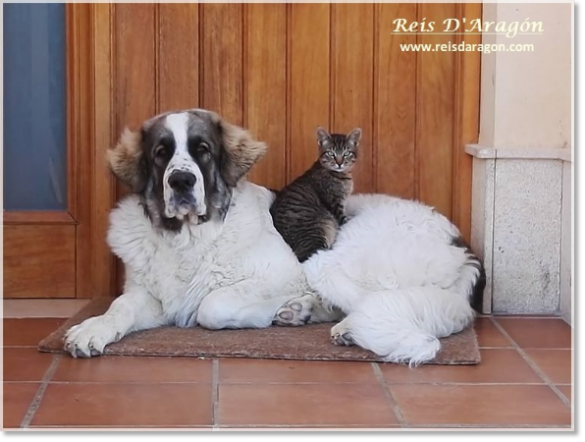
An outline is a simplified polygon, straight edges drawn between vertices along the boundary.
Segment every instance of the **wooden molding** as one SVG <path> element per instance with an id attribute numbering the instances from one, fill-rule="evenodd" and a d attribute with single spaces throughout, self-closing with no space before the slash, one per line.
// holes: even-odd
<path id="1" fill-rule="evenodd" d="M 77 298 L 89 298 L 112 295 L 114 276 L 113 258 L 105 241 L 108 219 L 107 215 L 114 202 L 113 180 L 105 161 L 105 153 L 112 143 L 112 122 L 111 22 L 111 4 L 67 4 L 68 28 L 68 47 L 69 103 L 68 121 L 69 127 L 71 174 L 75 186 L 70 205 L 73 215 L 79 222 L 77 230 L 77 252 L 76 256 Z"/>
<path id="2" fill-rule="evenodd" d="M 479 136 L 480 77 L 481 51 L 468 51 L 466 52 L 456 52 L 455 87 L 454 138 L 453 173 L 453 200 L 452 219 L 459 228 L 463 237 L 470 243 L 471 237 L 471 199 L 472 177 L 472 159 L 465 151 L 465 145 L 477 143 Z M 458 18 L 466 17 L 468 23 L 473 19 L 482 17 L 482 3 L 462 3 L 455 6 Z M 481 44 L 481 35 L 465 35 L 465 43 L 474 44 Z M 460 35 L 457 44 L 464 40 Z"/>
<path id="3" fill-rule="evenodd" d="M 76 253 L 75 225 L 4 225 L 4 267 L 3 296 L 10 298 L 74 298 L 76 293 L 75 257 Z"/>
<path id="4" fill-rule="evenodd" d="M 114 130 L 114 102 L 113 25 L 113 4 L 92 4 L 93 45 L 92 50 L 94 64 L 93 68 L 94 82 L 93 86 L 94 98 L 93 132 L 91 137 L 94 142 L 94 148 L 92 152 L 92 165 L 94 172 L 92 185 L 95 209 L 92 213 L 91 234 L 92 255 L 91 283 L 86 286 L 88 297 L 115 295 L 116 274 L 115 259 L 108 246 L 106 240 L 109 219 L 108 215 L 116 200 L 114 176 L 109 171 L 105 158 L 107 150 L 114 145 L 117 135 Z"/>
<path id="5" fill-rule="evenodd" d="M 78 223 L 71 214 L 65 211 L 3 211 L 3 225 L 9 225 L 24 224 L 28 225 L 41 224 L 65 224 L 74 225 Z"/>

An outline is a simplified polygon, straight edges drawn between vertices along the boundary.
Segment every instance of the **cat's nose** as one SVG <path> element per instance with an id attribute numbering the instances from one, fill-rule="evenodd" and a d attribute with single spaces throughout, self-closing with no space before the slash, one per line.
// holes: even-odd
<path id="1" fill-rule="evenodd" d="M 339 156 L 338 157 L 337 155 L 336 160 L 337 165 L 342 166 L 344 162 L 344 158 Z"/>

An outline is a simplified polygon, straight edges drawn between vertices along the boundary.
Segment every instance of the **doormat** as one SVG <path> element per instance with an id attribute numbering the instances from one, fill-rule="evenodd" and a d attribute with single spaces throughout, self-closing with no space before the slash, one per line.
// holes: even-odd
<path id="1" fill-rule="evenodd" d="M 190 328 L 164 327 L 130 333 L 118 342 L 106 346 L 104 355 L 216 358 L 242 358 L 331 361 L 363 361 L 382 362 L 381 358 L 371 352 L 355 346 L 335 346 L 330 341 L 330 330 L 332 324 L 311 324 L 299 327 L 284 327 L 274 326 L 264 329 L 221 330 L 213 331 L 198 327 Z M 435 359 L 428 364 L 447 365 L 471 365 L 480 363 L 479 347 L 474 329 L 472 325 L 461 332 L 441 339 L 441 348 Z M 39 352 L 66 353 L 63 349 L 65 332 L 72 326 L 80 323 L 88 318 L 103 314 L 115 298 L 97 298 L 89 303 L 51 334 L 39 343 Z"/>

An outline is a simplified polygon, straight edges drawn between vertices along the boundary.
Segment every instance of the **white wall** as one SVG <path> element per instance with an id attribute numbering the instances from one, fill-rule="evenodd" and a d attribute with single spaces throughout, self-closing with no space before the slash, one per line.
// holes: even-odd
<path id="1" fill-rule="evenodd" d="M 523 44 L 533 44 L 534 52 L 494 52 L 482 55 L 482 85 L 480 135 L 479 144 L 497 148 L 569 148 L 571 141 L 571 105 L 572 101 L 571 78 L 572 69 L 571 26 L 571 4 L 484 4 L 484 21 L 527 22 L 542 22 L 543 35 L 521 35 L 511 38 L 501 35 L 484 35 L 484 43 Z"/>
<path id="2" fill-rule="evenodd" d="M 486 306 L 499 313 L 554 313 L 570 319 L 571 263 L 572 246 L 570 193 L 571 187 L 572 107 L 572 51 L 571 42 L 572 4 L 491 4 L 484 4 L 484 21 L 508 22 L 542 22 L 543 35 L 526 35 L 509 38 L 504 35 L 484 35 L 482 43 L 533 44 L 532 52 L 494 52 L 482 55 L 480 134 L 478 146 L 469 146 L 467 150 L 474 158 L 472 209 L 472 245 L 485 262 L 488 279 Z"/>

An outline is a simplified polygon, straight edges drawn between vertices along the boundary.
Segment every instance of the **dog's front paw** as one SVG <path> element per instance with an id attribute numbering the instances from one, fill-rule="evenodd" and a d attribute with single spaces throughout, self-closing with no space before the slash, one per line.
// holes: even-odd
<path id="1" fill-rule="evenodd" d="M 343 346 L 350 346 L 355 344 L 351 336 L 351 333 L 345 321 L 342 321 L 331 328 L 331 341 L 334 345 Z"/>
<path id="2" fill-rule="evenodd" d="M 292 299 L 283 305 L 276 313 L 272 324 L 283 326 L 298 326 L 305 325 L 310 320 L 313 306 L 317 299 L 312 294 L 307 294 L 300 297 Z"/>
<path id="3" fill-rule="evenodd" d="M 65 339 L 64 349 L 68 352 L 75 358 L 87 358 L 103 354 L 105 347 L 110 343 L 120 339 L 122 334 L 114 329 L 102 316 L 90 318 L 78 325 L 72 327 L 66 332 Z"/>

